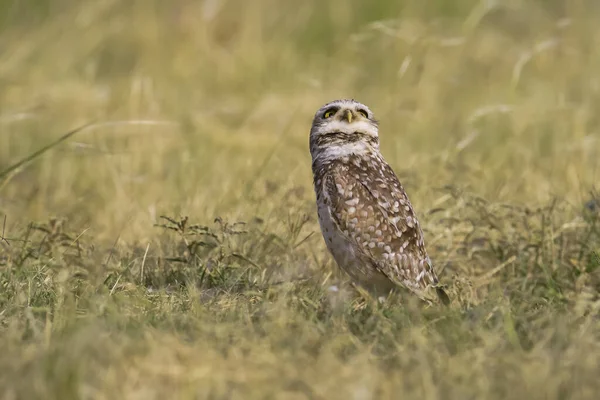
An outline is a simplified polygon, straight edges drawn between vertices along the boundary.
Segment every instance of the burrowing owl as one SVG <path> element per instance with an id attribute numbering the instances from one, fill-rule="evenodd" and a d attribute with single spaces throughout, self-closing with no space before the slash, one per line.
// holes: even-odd
<path id="1" fill-rule="evenodd" d="M 393 170 L 386 162 L 379 151 L 378 124 L 369 108 L 355 100 L 336 100 L 321 107 L 315 115 L 310 134 L 310 150 L 319 221 L 324 239 L 337 264 L 358 284 L 378 296 L 386 295 L 398 286 L 407 288 L 427 302 L 449 302 L 449 298 L 441 287 L 425 248 L 422 231 L 409 199 Z"/>

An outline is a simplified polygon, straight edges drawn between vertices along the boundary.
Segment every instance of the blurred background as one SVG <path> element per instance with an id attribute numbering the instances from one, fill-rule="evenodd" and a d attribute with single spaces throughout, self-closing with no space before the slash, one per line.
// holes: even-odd
<path id="1" fill-rule="evenodd" d="M 127 223 L 126 236 L 139 238 L 159 213 L 180 211 L 206 219 L 218 214 L 249 218 L 249 214 L 267 217 L 291 195 L 300 207 L 311 207 L 312 195 L 308 134 L 313 114 L 323 103 L 336 98 L 352 97 L 371 106 L 381 124 L 382 151 L 404 182 L 419 212 L 435 206 L 436 189 L 450 184 L 488 199 L 537 204 L 559 196 L 578 206 L 585 202 L 598 178 L 599 153 L 600 33 L 598 22 L 600 4 L 593 1 L 488 1 L 456 0 L 416 1 L 309 0 L 298 2 L 273 0 L 77 1 L 73 0 L 3 1 L 0 13 L 0 168 L 10 165 L 74 127 L 91 121 L 95 124 L 13 174 L 0 191 L 0 207 L 14 223 L 60 214 L 76 221 L 92 223 L 100 237 Z"/>

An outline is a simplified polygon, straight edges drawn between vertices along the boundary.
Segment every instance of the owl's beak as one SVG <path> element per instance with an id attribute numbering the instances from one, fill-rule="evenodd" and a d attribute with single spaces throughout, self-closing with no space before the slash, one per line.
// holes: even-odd
<path id="1" fill-rule="evenodd" d="M 342 113 L 340 119 L 341 121 L 345 120 L 349 123 L 351 123 L 354 117 L 354 116 L 353 112 L 349 109 L 345 109 Z"/>

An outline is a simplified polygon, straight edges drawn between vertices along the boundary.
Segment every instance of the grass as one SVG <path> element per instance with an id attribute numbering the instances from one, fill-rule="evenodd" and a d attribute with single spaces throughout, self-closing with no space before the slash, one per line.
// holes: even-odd
<path id="1" fill-rule="evenodd" d="M 51 1 L 28 2 L 6 1 L 0 12 L 0 200 L 0 397 L 6 399 L 151 399 L 155 398 L 200 399 L 595 399 L 600 391 L 600 193 L 599 89 L 600 51 L 599 6 L 593 1 L 374 1 L 210 1 Z M 378 304 L 361 302 L 334 265 L 319 234 L 311 182 L 308 134 L 313 112 L 328 100 L 351 96 L 371 106 L 381 123 L 382 152 L 400 176 L 421 219 L 431 257 L 454 302 L 448 309 L 428 308 L 409 298 Z"/>

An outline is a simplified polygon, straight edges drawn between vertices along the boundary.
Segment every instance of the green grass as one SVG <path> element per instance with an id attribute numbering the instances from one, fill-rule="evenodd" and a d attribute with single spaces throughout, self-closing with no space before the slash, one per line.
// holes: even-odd
<path id="1" fill-rule="evenodd" d="M 485 1 L 341 1 L 91 1 L 55 0 L 34 2 L 6 1 L 0 9 L 0 182 L 0 399 L 402 399 L 595 399 L 600 391 L 600 118 L 600 47 L 599 8 L 595 1 L 510 1 L 490 8 Z M 448 309 L 426 307 L 409 297 L 378 304 L 362 301 L 337 270 L 319 234 L 311 182 L 308 132 L 314 111 L 329 100 L 351 96 L 371 106 L 380 122 L 382 151 L 403 182 L 420 217 L 432 259 L 454 302 Z M 69 137 L 64 134 L 86 123 L 93 123 Z"/>

